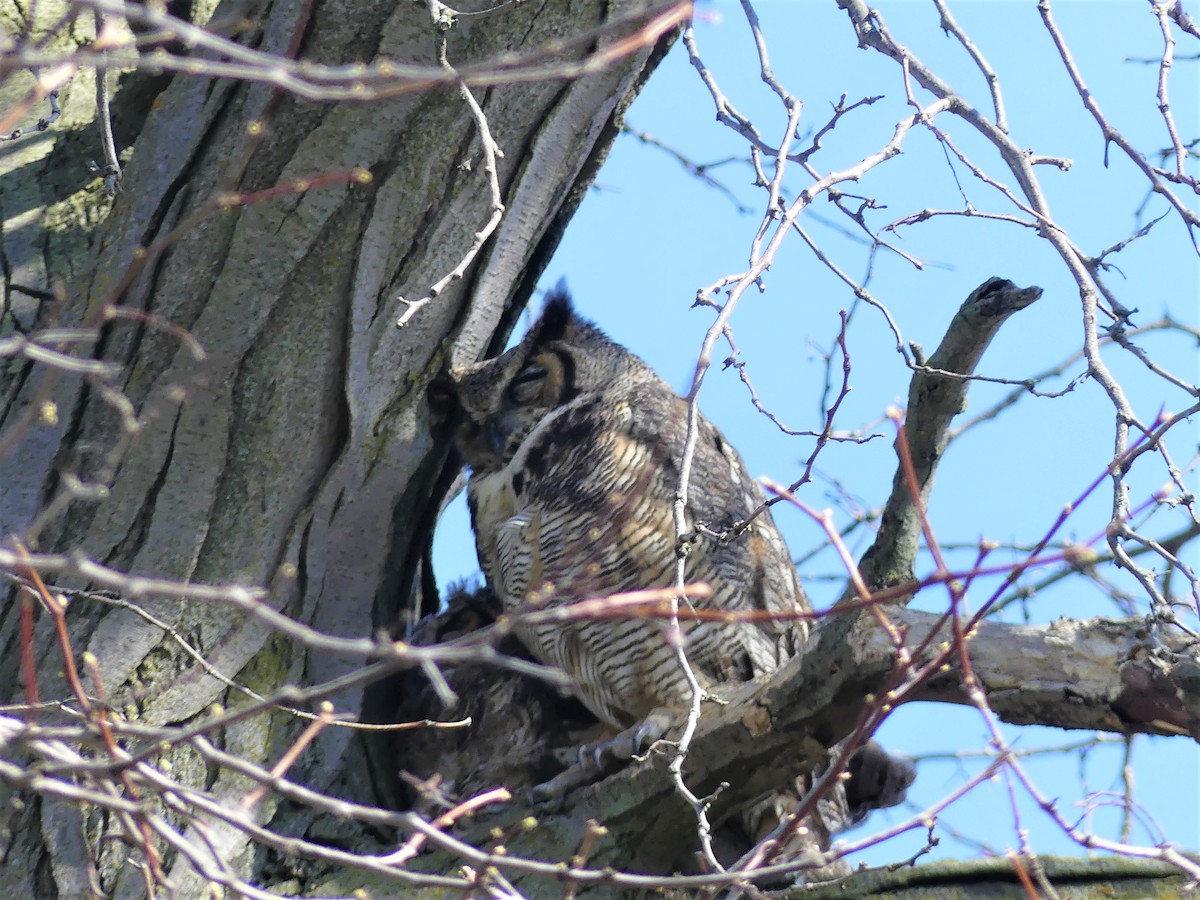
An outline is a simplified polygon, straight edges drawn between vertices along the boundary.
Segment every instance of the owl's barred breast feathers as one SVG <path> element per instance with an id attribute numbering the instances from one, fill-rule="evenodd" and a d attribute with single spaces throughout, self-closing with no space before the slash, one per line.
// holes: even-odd
<path id="1" fill-rule="evenodd" d="M 672 516 L 687 428 L 687 405 L 645 363 L 576 314 L 564 289 L 555 289 L 541 317 L 521 343 L 499 357 L 449 374 L 462 417 L 455 439 L 471 470 L 468 493 L 480 561 L 490 584 L 508 612 L 673 584 L 677 542 Z M 692 694 L 661 622 L 634 617 L 596 619 L 525 627 L 517 632 L 535 656 L 571 675 L 580 699 L 601 719 L 623 728 L 658 708 L 686 708 Z M 714 592 L 707 605 L 722 610 L 757 610 L 787 614 L 810 609 L 784 543 L 768 513 L 762 513 L 740 534 L 723 539 L 704 534 L 687 554 L 686 580 L 707 582 Z M 685 621 L 687 659 L 704 686 L 766 675 L 792 654 L 807 632 L 802 621 L 766 618 L 743 622 Z M 688 522 L 719 534 L 750 515 L 764 498 L 736 452 L 707 420 L 701 419 L 689 489 Z"/>

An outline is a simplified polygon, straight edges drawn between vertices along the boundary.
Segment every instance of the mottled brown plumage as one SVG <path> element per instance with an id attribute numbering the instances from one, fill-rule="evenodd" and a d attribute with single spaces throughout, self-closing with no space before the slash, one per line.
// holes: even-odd
<path id="1" fill-rule="evenodd" d="M 575 314 L 564 291 L 553 293 L 542 316 L 522 342 L 504 355 L 450 375 L 463 418 L 456 440 L 471 470 L 468 492 L 479 557 L 486 576 L 508 613 L 673 583 L 677 550 L 672 510 L 686 434 L 687 406 L 647 365 Z M 658 710 L 685 709 L 692 694 L 661 622 L 640 617 L 522 626 L 517 633 L 536 657 L 569 673 L 581 700 L 603 721 L 628 728 Z M 708 582 L 715 595 L 705 604 L 723 610 L 760 610 L 787 613 L 809 609 L 784 543 L 768 513 L 763 513 L 745 530 L 723 539 L 705 535 L 690 546 L 686 580 Z M 803 623 L 765 620 L 732 624 L 685 622 L 687 658 L 703 686 L 766 675 L 792 654 L 806 633 Z M 721 534 L 755 510 L 764 498 L 737 453 L 707 420 L 700 420 L 689 495 L 688 522 Z"/>
<path id="2" fill-rule="evenodd" d="M 687 431 L 687 404 L 643 362 L 575 313 L 565 292 L 554 290 L 541 317 L 521 342 L 500 357 L 449 372 L 443 388 L 455 409 L 457 445 L 471 470 L 468 495 L 480 564 L 504 611 L 517 621 L 516 633 L 535 658 L 568 674 L 575 694 L 597 718 L 630 734 L 633 745 L 687 708 L 693 695 L 662 620 L 627 615 L 551 622 L 521 622 L 522 613 L 640 589 L 668 587 L 674 583 L 677 539 L 672 514 Z M 787 615 L 811 609 L 782 538 L 767 511 L 737 529 L 765 499 L 740 457 L 712 424 L 700 417 L 686 511 L 687 527 L 697 537 L 687 545 L 686 581 L 709 583 L 713 595 L 698 607 L 784 614 L 737 623 L 684 620 L 687 662 L 704 688 L 767 676 L 798 651 L 807 634 L 807 624 Z M 911 764 L 872 748 L 861 750 L 850 782 L 861 795 L 849 800 L 846 781 L 833 785 L 803 829 L 781 827 L 811 781 L 810 772 L 740 810 L 722 827 L 740 853 L 779 826 L 788 858 L 801 859 L 828 847 L 829 837 L 873 808 L 898 802 L 911 779 Z M 548 786 L 555 795 L 579 783 L 569 770 Z"/>

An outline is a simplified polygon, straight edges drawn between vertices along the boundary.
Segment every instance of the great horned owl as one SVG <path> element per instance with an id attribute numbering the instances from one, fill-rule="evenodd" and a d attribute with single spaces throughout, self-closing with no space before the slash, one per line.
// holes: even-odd
<path id="1" fill-rule="evenodd" d="M 687 431 L 687 404 L 643 362 L 576 314 L 564 289 L 553 290 L 542 316 L 518 345 L 497 358 L 450 371 L 443 387 L 457 410 L 456 444 L 471 470 L 467 491 L 479 558 L 489 584 L 507 614 L 521 613 L 634 590 L 672 585 L 678 545 L 672 514 Z M 765 499 L 739 456 L 712 424 L 700 417 L 686 511 L 687 527 L 701 536 L 687 547 L 686 580 L 708 582 L 713 595 L 697 607 L 782 614 L 743 622 L 684 619 L 685 654 L 702 687 L 766 676 L 797 651 L 807 635 L 807 624 L 793 615 L 811 610 L 782 537 L 766 510 L 738 529 Z M 517 615 L 517 635 L 536 658 L 567 673 L 577 697 L 600 721 L 631 730 L 662 712 L 678 714 L 690 704 L 692 691 L 662 622 L 638 616 L 609 616 L 524 624 Z M 796 829 L 800 844 L 790 848 L 795 857 L 828 847 L 828 836 L 877 808 L 899 802 L 912 779 L 912 764 L 867 745 L 853 760 L 848 782 L 838 783 L 822 802 L 817 827 Z M 785 788 L 738 814 L 743 842 L 756 843 L 795 806 L 796 794 Z M 802 792 L 811 778 L 807 772 L 796 783 Z"/>
<path id="2" fill-rule="evenodd" d="M 461 417 L 455 440 L 471 470 L 468 496 L 481 566 L 508 613 L 673 584 L 677 544 L 672 512 L 687 429 L 687 405 L 647 365 L 576 314 L 564 289 L 554 290 L 541 317 L 521 343 L 498 358 L 448 373 Z M 724 610 L 755 610 L 786 614 L 810 609 L 786 547 L 767 511 L 735 535 L 731 529 L 758 508 L 764 497 L 739 456 L 712 424 L 700 418 L 686 514 L 689 527 L 703 526 L 704 536 L 692 544 L 686 560 L 686 580 L 708 582 L 714 595 L 702 605 Z M 639 617 L 603 618 L 518 626 L 518 635 L 537 658 L 570 674 L 578 697 L 601 720 L 624 729 L 662 712 L 686 709 L 693 693 L 661 622 Z M 686 657 L 702 686 L 754 678 L 775 670 L 807 635 L 804 622 L 765 619 L 749 622 L 684 621 Z"/>

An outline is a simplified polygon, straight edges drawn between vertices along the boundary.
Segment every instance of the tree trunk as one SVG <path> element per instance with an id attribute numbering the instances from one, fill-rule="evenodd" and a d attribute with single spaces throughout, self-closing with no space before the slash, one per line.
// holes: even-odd
<path id="1" fill-rule="evenodd" d="M 269 84 L 196 77 L 163 77 L 125 72 L 114 101 L 118 143 L 133 147 L 116 201 L 85 179 L 83 160 L 98 157 L 91 69 L 81 69 L 63 92 L 64 120 L 3 158 L 4 250 L 8 280 L 3 334 L 55 327 L 87 328 L 96 341 L 73 352 L 113 363 L 119 376 L 81 378 L 17 357 L 6 359 L 0 412 L 0 534 L 19 535 L 30 551 L 77 552 L 116 571 L 197 584 L 271 585 L 264 603 L 326 634 L 359 638 L 394 627 L 419 591 L 420 560 L 440 503 L 447 444 L 431 436 L 423 390 L 455 340 L 457 353 L 472 357 L 500 346 L 612 140 L 623 110 L 670 42 L 658 32 L 642 36 L 604 68 L 574 80 L 538 80 L 473 88 L 503 156 L 496 163 L 505 216 L 471 265 L 398 329 L 404 299 L 420 298 L 456 267 L 493 212 L 479 129 L 457 85 L 446 85 L 369 103 L 304 101 Z M 287 684 L 316 685 L 360 667 L 362 660 L 279 640 L 260 618 L 235 614 L 227 604 L 150 592 L 136 611 L 80 596 L 69 609 L 71 645 L 96 657 L 85 686 L 141 725 L 190 723 L 216 702 L 234 709 L 249 702 L 213 672 L 267 695 Z M 269 3 L 244 45 L 329 64 L 387 59 L 437 65 L 437 34 L 425 5 L 390 0 L 320 0 L 312 4 Z M 0 875 L 3 896 L 80 896 L 98 881 L 112 897 L 141 896 L 146 886 L 118 840 L 95 847 L 101 870 L 89 873 L 92 848 L 107 828 L 100 814 L 61 799 L 26 797 Z M 448 63 L 461 67 L 579 35 L 637 7 L 633 2 L 549 0 L 461 18 L 446 31 Z M 351 730 L 328 727 L 289 772 L 298 782 L 341 796 L 383 803 L 394 765 L 363 766 L 364 742 Z M 304 724 L 279 713 L 229 724 L 222 749 L 270 767 Z M 177 777 L 236 803 L 249 785 L 240 775 L 207 767 L 180 744 L 161 757 Z M 20 591 L 11 590 L 0 621 L 0 666 L 9 702 L 23 703 Z M 71 698 L 50 620 L 43 613 L 36 631 L 37 688 L 43 701 Z M 217 824 L 207 838 L 250 879 L 260 864 L 242 830 Z M 267 800 L 255 807 L 254 819 L 288 834 L 309 834 L 315 813 Z M 380 716 L 389 700 L 355 685 L 331 697 L 339 716 Z M 204 882 L 180 855 L 165 859 L 181 896 L 205 896 Z M 58 587 L 106 587 L 74 560 L 58 559 Z M 38 3 L 33 37 L 55 22 L 66 6 Z M 8 79 L 4 107 L 13 109 L 33 81 Z M 65 515 L 44 514 L 62 492 L 74 492 Z M 102 503 L 85 497 L 87 485 L 106 486 Z M 323 176 L 366 168 L 371 179 Z M 228 191 L 255 202 L 213 203 Z M 208 669 L 183 650 L 184 641 L 205 657 Z M 601 46 L 632 30 L 598 35 Z M 247 197 L 283 186 L 279 197 Z M 61 287 L 60 300 L 36 296 Z M 23 21 L 10 2 L 8 21 Z"/>

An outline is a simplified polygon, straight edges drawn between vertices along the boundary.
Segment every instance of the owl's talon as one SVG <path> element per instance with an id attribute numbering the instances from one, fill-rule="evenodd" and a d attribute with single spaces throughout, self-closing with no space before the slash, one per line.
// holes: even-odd
<path id="1" fill-rule="evenodd" d="M 674 721 L 670 709 L 660 708 L 651 711 L 644 720 L 613 737 L 580 747 L 577 762 L 551 780 L 533 788 L 534 803 L 547 803 L 561 799 L 571 790 L 598 781 L 630 761 L 645 758 L 639 756 L 664 737 Z"/>
<path id="2" fill-rule="evenodd" d="M 589 769 L 597 773 L 602 773 L 605 768 L 604 754 L 606 741 L 595 744 L 581 746 L 578 751 L 579 766 L 585 769 Z"/>
<path id="3" fill-rule="evenodd" d="M 580 748 L 581 763 L 585 755 L 589 757 L 596 770 L 602 773 L 611 768 L 609 762 L 625 763 L 632 759 L 636 759 L 667 733 L 673 722 L 673 716 L 670 710 L 663 708 L 656 708 L 649 713 L 644 720 L 612 737 Z"/>
<path id="4" fill-rule="evenodd" d="M 669 710 L 659 708 L 651 711 L 647 716 L 636 728 L 634 736 L 632 757 L 647 750 L 666 735 L 673 722 L 673 718 Z"/>

